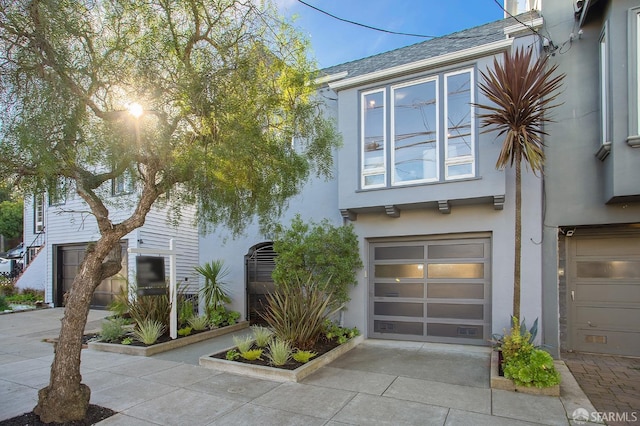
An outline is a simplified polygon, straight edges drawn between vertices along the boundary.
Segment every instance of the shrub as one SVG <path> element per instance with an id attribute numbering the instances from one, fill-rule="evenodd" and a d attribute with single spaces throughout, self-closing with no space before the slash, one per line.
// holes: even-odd
<path id="1" fill-rule="evenodd" d="M 212 315 L 226 304 L 231 302 L 226 289 L 226 283 L 224 279 L 229 273 L 228 268 L 224 265 L 224 261 L 218 259 L 204 264 L 204 265 L 195 267 L 196 272 L 203 276 L 205 280 L 204 284 L 201 288 L 199 294 L 205 304 L 206 314 L 210 321 L 213 321 Z"/>
<path id="2" fill-rule="evenodd" d="M 339 344 L 345 343 L 350 339 L 359 335 L 359 331 L 356 327 L 352 328 L 341 327 L 340 325 L 330 320 L 326 319 L 323 324 L 323 331 L 327 339 L 336 339 Z"/>
<path id="3" fill-rule="evenodd" d="M 190 319 L 195 316 L 193 304 L 191 300 L 184 297 L 184 295 L 178 294 L 178 325 L 183 326 L 187 325 Z"/>
<path id="4" fill-rule="evenodd" d="M 293 355 L 293 359 L 298 362 L 302 363 L 306 363 L 312 358 L 318 355 L 317 354 L 317 353 L 309 351 L 303 350 L 297 350 Z"/>
<path id="5" fill-rule="evenodd" d="M 253 344 L 253 340 L 251 336 L 242 336 L 244 337 L 237 336 L 233 336 L 233 341 L 234 343 L 237 347 L 239 352 L 242 353 L 242 352 L 246 352 L 251 348 Z"/>
<path id="6" fill-rule="evenodd" d="M 332 299 L 332 295 L 325 292 L 324 286 L 319 285 L 310 274 L 305 283 L 296 277 L 292 283 L 281 283 L 275 292 L 267 297 L 268 307 L 265 312 L 260 314 L 267 323 L 273 330 L 276 337 L 291 342 L 293 346 L 303 349 L 308 349 L 313 347 L 322 334 L 324 320 L 333 313 L 328 308 Z"/>
<path id="7" fill-rule="evenodd" d="M 183 327 L 177 330 L 177 334 L 180 336 L 186 336 L 190 335 L 193 329 L 191 328 L 193 327 L 185 326 L 187 327 Z"/>
<path id="8" fill-rule="evenodd" d="M 261 326 L 257 325 L 253 325 L 251 328 L 253 332 L 253 337 L 257 346 L 259 347 L 263 347 L 267 346 L 272 338 L 273 331 L 266 327 Z"/>
<path id="9" fill-rule="evenodd" d="M 263 349 L 250 349 L 252 350 L 242 351 L 240 352 L 240 356 L 247 360 L 251 361 L 255 360 L 260 359 L 263 352 Z"/>
<path id="10" fill-rule="evenodd" d="M 115 317 L 111 319 L 103 322 L 101 328 L 100 336 L 100 340 L 106 342 L 115 342 L 120 340 L 126 333 L 125 325 L 127 324 L 126 320 L 121 317 Z"/>
<path id="11" fill-rule="evenodd" d="M 298 214 L 291 222 L 291 227 L 287 229 L 280 227 L 276 229 L 276 237 L 274 241 L 274 250 L 279 254 L 275 260 L 276 264 L 272 277 L 278 286 L 283 283 L 295 283 L 299 277 L 312 276 L 314 281 L 321 284 L 321 288 L 326 294 L 333 294 L 331 304 L 335 308 L 349 301 L 349 287 L 356 284 L 356 270 L 363 266 L 359 253 L 358 241 L 352 225 L 334 226 L 327 220 L 317 223 L 312 222 L 305 224 Z"/>
<path id="12" fill-rule="evenodd" d="M 134 322 L 139 325 L 146 321 L 153 321 L 161 323 L 166 329 L 169 328 L 171 307 L 168 295 L 156 295 L 138 296 L 133 300 L 129 302 L 129 313 Z"/>
<path id="13" fill-rule="evenodd" d="M 229 350 L 228 350 L 225 356 L 226 359 L 232 361 L 236 360 L 240 355 L 237 350 L 233 349 Z"/>
<path id="14" fill-rule="evenodd" d="M 276 338 L 270 341 L 269 346 L 269 352 L 267 356 L 271 364 L 276 366 L 280 366 L 285 364 L 291 358 L 292 352 L 291 344 L 287 341 Z"/>
<path id="15" fill-rule="evenodd" d="M 9 296 L 16 294 L 18 291 L 13 280 L 9 278 L 4 276 L 0 276 L 0 295 Z"/>
<path id="16" fill-rule="evenodd" d="M 150 319 L 146 319 L 141 322 L 137 323 L 136 329 L 134 329 L 133 334 L 135 338 L 146 345 L 151 345 L 155 343 L 161 335 L 162 336 L 165 330 L 165 326 L 161 322 Z"/>
<path id="17" fill-rule="evenodd" d="M 551 355 L 543 350 L 537 349 L 533 349 L 529 352 L 521 352 L 516 356 L 508 360 L 504 367 L 504 376 L 513 380 L 516 385 L 525 386 L 534 386 L 540 388 L 552 386 L 560 383 L 560 375 L 555 368 Z"/>
<path id="18" fill-rule="evenodd" d="M 235 324 L 240 317 L 240 313 L 236 311 L 227 310 L 224 306 L 220 306 L 214 310 L 209 311 L 210 323 L 211 327 L 214 328 Z"/>
<path id="19" fill-rule="evenodd" d="M 0 312 L 3 311 L 11 309 L 7 302 L 4 295 L 0 294 Z"/>
<path id="20" fill-rule="evenodd" d="M 193 316 L 189 318 L 188 323 L 193 329 L 197 331 L 201 331 L 206 329 L 208 325 L 208 320 L 206 316 L 202 315 L 200 316 Z"/>

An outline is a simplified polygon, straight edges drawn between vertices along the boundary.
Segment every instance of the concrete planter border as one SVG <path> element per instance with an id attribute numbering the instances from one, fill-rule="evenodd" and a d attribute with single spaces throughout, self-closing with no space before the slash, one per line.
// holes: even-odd
<path id="1" fill-rule="evenodd" d="M 249 321 L 243 321 L 232 325 L 179 338 L 174 340 L 145 347 L 117 344 L 101 342 L 89 342 L 87 348 L 100 351 L 140 356 L 149 356 L 185 346 L 191 344 L 199 342 L 226 334 L 241 330 L 249 326 Z"/>
<path id="2" fill-rule="evenodd" d="M 544 388 L 521 386 L 515 385 L 512 380 L 499 375 L 499 355 L 497 351 L 492 351 L 491 356 L 491 364 L 490 385 L 492 389 L 504 390 L 517 392 L 534 395 L 556 396 L 556 397 L 560 396 L 560 384 Z M 554 361 L 557 367 L 558 361 Z"/>
<path id="3" fill-rule="evenodd" d="M 219 370 L 229 373 L 242 375 L 260 379 L 284 382 L 297 382 L 351 350 L 364 340 L 364 336 L 358 336 L 345 343 L 293 370 L 288 370 L 271 367 L 247 364 L 223 359 L 213 358 L 211 354 L 199 358 L 199 364 L 204 367 Z"/>

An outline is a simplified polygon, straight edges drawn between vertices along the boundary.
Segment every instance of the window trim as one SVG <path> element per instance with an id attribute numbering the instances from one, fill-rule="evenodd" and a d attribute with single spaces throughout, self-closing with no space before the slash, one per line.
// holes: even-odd
<path id="1" fill-rule="evenodd" d="M 391 187 L 396 186 L 409 185 L 433 182 L 438 182 L 440 178 L 440 114 L 440 83 L 438 74 L 434 75 L 396 84 L 390 86 L 390 92 L 391 104 L 390 109 L 391 115 L 390 122 L 390 142 L 391 158 L 390 163 L 391 171 Z M 436 127 L 435 131 L 436 149 L 436 178 L 427 178 L 405 181 L 396 182 L 395 175 L 395 90 L 430 82 L 432 81 L 435 83 L 435 97 L 436 101 L 435 116 L 435 123 Z"/>
<path id="2" fill-rule="evenodd" d="M 604 146 L 610 144 L 610 105 L 609 96 L 610 92 L 609 83 L 610 68 L 609 59 L 609 26 L 607 20 L 604 25 L 598 41 L 599 51 L 599 63 L 600 107 L 600 145 Z"/>
<path id="3" fill-rule="evenodd" d="M 629 107 L 628 144 L 631 139 L 636 140 L 640 138 L 640 42 L 640 7 L 629 8 L 628 29 L 628 45 L 629 47 L 628 52 L 629 74 L 628 78 L 629 82 Z"/>
<path id="4" fill-rule="evenodd" d="M 475 109 L 474 105 L 475 99 L 475 89 L 474 68 L 466 68 L 460 70 L 444 73 L 443 77 L 444 81 L 444 104 L 443 109 L 445 126 L 444 129 L 444 174 L 445 172 L 444 180 L 449 181 L 476 177 L 476 154 Z M 470 118 L 470 128 L 471 150 L 470 155 L 449 159 L 449 139 L 447 121 L 448 104 L 449 100 L 448 93 L 448 77 L 465 73 L 469 74 L 470 96 L 469 110 Z M 461 165 L 471 163 L 471 173 L 462 175 L 449 176 L 449 166 Z"/>
<path id="5" fill-rule="evenodd" d="M 388 186 L 387 161 L 387 91 L 385 87 L 362 91 L 360 98 L 360 147 L 360 159 L 361 163 L 360 172 L 360 176 L 361 188 L 366 189 L 383 188 Z M 383 144 L 382 156 L 383 164 L 382 168 L 365 170 L 365 140 L 366 136 L 365 129 L 365 118 L 366 106 L 365 97 L 375 93 L 382 93 L 383 101 L 383 132 L 382 136 Z M 382 184 L 370 185 L 366 185 L 366 176 L 382 174 L 384 176 Z"/>
<path id="6" fill-rule="evenodd" d="M 33 212 L 33 225 L 34 235 L 44 231 L 45 227 L 44 223 L 45 221 L 45 206 L 44 193 L 41 193 L 34 195 Z"/>
<path id="7" fill-rule="evenodd" d="M 129 171 L 125 171 L 125 172 L 115 177 L 111 181 L 111 195 L 115 197 L 120 196 L 131 194 L 134 192 L 134 186 L 133 179 Z M 117 191 L 118 180 L 123 178 L 123 191 Z"/>

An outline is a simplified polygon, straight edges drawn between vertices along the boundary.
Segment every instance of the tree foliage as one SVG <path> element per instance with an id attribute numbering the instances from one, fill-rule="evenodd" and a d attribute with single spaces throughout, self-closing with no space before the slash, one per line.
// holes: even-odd
<path id="1" fill-rule="evenodd" d="M 521 219 L 522 215 L 521 190 L 521 165 L 523 161 L 535 173 L 543 170 L 544 160 L 544 123 L 551 121 L 547 111 L 556 106 L 554 102 L 559 94 L 558 90 L 564 78 L 564 74 L 554 75 L 558 65 L 548 66 L 548 56 L 534 58 L 533 49 L 518 49 L 512 54 L 505 52 L 501 62 L 495 57 L 492 71 L 481 72 L 482 80 L 479 84 L 480 91 L 491 102 L 487 104 L 476 104 L 487 112 L 478 115 L 487 131 L 498 130 L 498 136 L 504 136 L 503 144 L 495 167 L 501 169 L 508 165 L 515 166 L 515 215 L 514 250 L 515 254 L 514 271 L 513 317 L 520 319 L 521 270 Z"/>
<path id="2" fill-rule="evenodd" d="M 36 411 L 44 422 L 77 420 L 85 414 L 91 390 L 80 382 L 80 336 L 86 321 L 91 295 L 101 280 L 120 271 L 119 240 L 142 224 L 157 197 L 170 191 L 176 215 L 185 203 L 196 205 L 203 229 L 222 224 L 237 234 L 255 216 L 265 226 L 281 211 L 287 199 L 298 192 L 311 171 L 327 175 L 331 169 L 331 150 L 339 141 L 332 124 L 324 120 L 318 99 L 314 98 L 314 65 L 307 57 L 307 41 L 268 4 L 247 0 L 104 0 L 98 1 L 0 0 L 0 123 L 0 177 L 18 183 L 22 189 L 35 193 L 58 188 L 61 180 L 86 203 L 101 236 L 88 250 L 70 291 L 48 387 L 41 390 Z M 116 220 L 110 215 L 118 199 L 110 196 L 111 182 L 124 176 L 134 180 L 136 190 L 130 199 L 130 216 Z M 126 111 L 134 101 L 143 106 L 142 115 L 137 119 Z"/>
<path id="3" fill-rule="evenodd" d="M 331 294 L 334 301 L 339 304 L 343 304 L 349 300 L 349 287 L 356 284 L 356 271 L 363 266 L 359 253 L 357 237 L 352 225 L 338 226 L 333 226 L 326 219 L 318 223 L 313 222 L 305 223 L 299 215 L 293 219 L 289 228 L 279 227 L 274 242 L 274 249 L 278 254 L 275 267 L 272 276 L 276 284 L 301 282 L 307 280 L 310 276 L 314 283 L 321 283 L 323 291 Z"/>
<path id="4" fill-rule="evenodd" d="M 22 235 L 23 229 L 23 201 L 2 201 L 0 204 L 0 235 L 2 235 L 9 239 L 16 238 Z"/>

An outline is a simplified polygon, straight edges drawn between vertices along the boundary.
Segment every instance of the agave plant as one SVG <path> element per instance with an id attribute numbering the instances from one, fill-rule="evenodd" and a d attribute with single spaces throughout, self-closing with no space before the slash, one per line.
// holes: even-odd
<path id="1" fill-rule="evenodd" d="M 535 173 L 542 171 L 544 162 L 544 123 L 550 121 L 546 111 L 558 105 L 553 103 L 559 94 L 557 90 L 561 86 L 564 74 L 554 76 L 557 65 L 547 67 L 548 57 L 544 56 L 534 60 L 532 49 L 519 49 L 512 55 L 505 52 L 501 62 L 494 58 L 493 70 L 480 73 L 484 82 L 478 83 L 481 92 L 492 104 L 474 104 L 488 112 L 479 115 L 486 132 L 497 130 L 499 136 L 504 135 L 504 142 L 495 167 L 499 169 L 515 165 L 515 250 L 514 273 L 513 317 L 520 318 L 521 233 L 522 200 L 521 193 L 521 165 L 523 161 Z"/>

